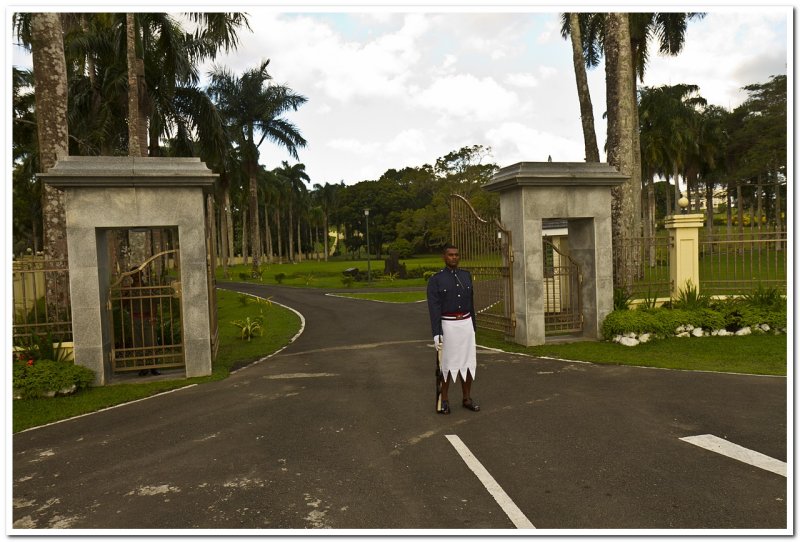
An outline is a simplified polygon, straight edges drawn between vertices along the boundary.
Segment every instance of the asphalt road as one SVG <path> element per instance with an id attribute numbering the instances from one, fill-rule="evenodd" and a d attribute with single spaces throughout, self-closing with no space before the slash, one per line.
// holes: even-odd
<path id="1" fill-rule="evenodd" d="M 515 529 L 505 510 L 454 449 L 446 435 L 456 435 L 536 529 L 573 529 L 593 535 L 599 529 L 787 529 L 787 478 L 684 442 L 681 437 L 710 434 L 784 462 L 787 458 L 787 380 L 781 378 L 659 370 L 574 363 L 480 350 L 473 395 L 483 408 L 478 414 L 459 408 L 460 387 L 451 390 L 452 415 L 434 414 L 434 359 L 425 304 L 383 304 L 328 296 L 318 291 L 228 283 L 222 287 L 268 296 L 301 312 L 307 322 L 303 334 L 281 353 L 237 372 L 224 381 L 195 386 L 13 436 L 13 525 L 15 529 L 146 529 L 380 529 L 447 530 Z"/>

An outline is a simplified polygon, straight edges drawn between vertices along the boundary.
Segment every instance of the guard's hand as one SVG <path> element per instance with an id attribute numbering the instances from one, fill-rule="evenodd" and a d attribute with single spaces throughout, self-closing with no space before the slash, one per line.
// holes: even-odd
<path id="1" fill-rule="evenodd" d="M 437 351 L 440 351 L 442 348 L 442 335 L 437 335 L 433 337 L 434 341 L 434 346 Z"/>

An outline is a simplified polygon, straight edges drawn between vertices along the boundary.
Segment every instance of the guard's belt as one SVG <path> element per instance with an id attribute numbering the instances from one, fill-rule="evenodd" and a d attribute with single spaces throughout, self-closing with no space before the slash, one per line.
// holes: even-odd
<path id="1" fill-rule="evenodd" d="M 471 317 L 471 313 L 468 312 L 464 313 L 443 313 L 441 317 L 442 320 L 460 320 L 467 319 Z"/>

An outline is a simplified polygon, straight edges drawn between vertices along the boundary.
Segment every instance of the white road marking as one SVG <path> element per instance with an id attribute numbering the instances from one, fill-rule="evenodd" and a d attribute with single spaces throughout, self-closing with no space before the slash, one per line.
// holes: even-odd
<path id="1" fill-rule="evenodd" d="M 760 453 L 738 445 L 710 434 L 680 438 L 681 440 L 700 447 L 757 467 L 782 476 L 787 477 L 787 467 L 786 463 Z"/>
<path id="2" fill-rule="evenodd" d="M 445 435 L 450 442 L 468 466 L 475 474 L 479 480 L 500 506 L 515 526 L 519 528 L 536 529 L 533 525 L 495 480 L 491 475 L 466 446 L 460 438 L 456 435 Z"/>

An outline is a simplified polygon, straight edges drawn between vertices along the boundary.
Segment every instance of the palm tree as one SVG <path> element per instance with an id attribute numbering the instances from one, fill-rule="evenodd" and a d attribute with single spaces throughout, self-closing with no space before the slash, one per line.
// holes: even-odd
<path id="1" fill-rule="evenodd" d="M 294 237 L 294 221 L 297 216 L 298 203 L 307 191 L 304 182 L 310 182 L 310 178 L 305 171 L 305 164 L 299 163 L 290 166 L 287 161 L 282 161 L 282 166 L 274 171 L 279 180 L 282 184 L 284 192 L 284 205 L 288 212 L 288 257 L 290 261 L 294 261 L 295 256 Z M 298 234 L 298 243 L 297 252 L 301 251 L 300 239 L 300 235 Z M 299 219 L 297 222 L 299 228 Z"/>
<path id="2" fill-rule="evenodd" d="M 636 167 L 632 133 L 639 130 L 635 123 L 634 107 L 635 101 L 632 96 L 633 87 L 630 83 L 632 70 L 628 14 L 624 13 L 609 13 L 605 20 L 605 45 L 608 129 L 607 154 L 607 161 L 630 180 L 612 189 L 612 238 L 619 240 L 637 236 L 639 214 L 636 209 L 640 199 L 641 183 L 636 181 L 635 169 Z M 638 262 L 634 261 L 629 257 L 625 257 L 624 251 L 615 251 L 614 280 L 617 286 L 631 285 Z"/>
<path id="3" fill-rule="evenodd" d="M 35 86 L 35 103 L 39 164 L 40 171 L 45 172 L 54 166 L 58 156 L 68 156 L 67 93 L 67 77 L 63 43 L 63 34 L 60 16 L 56 13 L 35 13 L 30 16 L 29 36 L 33 55 L 33 71 Z M 43 235 L 45 256 L 51 260 L 67 260 L 65 203 L 63 191 L 45 184 L 42 188 L 42 212 L 44 220 Z M 63 274 L 56 276 L 48 276 L 46 287 L 46 298 L 50 314 L 61 314 L 67 305 L 67 286 Z"/>
<path id="4" fill-rule="evenodd" d="M 213 70 L 208 91 L 215 101 L 228 126 L 233 139 L 241 150 L 244 168 L 249 180 L 250 235 L 253 249 L 253 273 L 258 271 L 260 253 L 257 183 L 257 176 L 260 145 L 267 139 L 284 147 L 296 159 L 297 149 L 306 145 L 306 141 L 295 126 L 281 115 L 291 110 L 295 111 L 308 100 L 285 86 L 268 84 L 271 78 L 267 70 L 269 60 L 265 60 L 258 67 L 247 71 L 239 78 L 226 69 L 217 67 Z"/>
<path id="5" fill-rule="evenodd" d="M 689 13 L 669 12 L 667 13 L 631 13 L 627 15 L 627 32 L 630 43 L 630 57 L 633 67 L 629 72 L 633 93 L 628 93 L 633 101 L 636 97 L 637 80 L 643 80 L 650 52 L 647 47 L 651 37 L 656 38 L 660 54 L 676 55 L 680 53 L 685 42 L 685 37 L 688 20 L 704 18 L 704 13 Z M 613 14 L 595 13 L 579 13 L 582 44 L 586 66 L 590 68 L 598 65 L 602 56 L 608 47 L 606 19 Z M 634 154 L 630 183 L 634 186 L 633 193 L 641 192 L 641 153 L 638 130 L 638 110 L 635 103 L 629 104 L 615 102 L 611 104 L 616 108 L 623 107 L 632 111 L 633 116 L 630 135 Z M 633 203 L 635 229 L 629 231 L 637 231 L 641 212 L 640 198 L 636 197 Z M 570 33 L 569 14 L 562 14 L 562 35 L 566 37 Z M 615 21 L 614 28 L 620 28 Z M 609 108 L 607 115 L 613 115 Z"/>
<path id="6" fill-rule="evenodd" d="M 324 256 L 324 260 L 328 262 L 329 246 L 330 219 L 338 205 L 339 185 L 326 183 L 324 186 L 317 184 L 314 185 L 318 199 L 320 210 L 322 214 Z"/>
<path id="7" fill-rule="evenodd" d="M 707 103 L 699 94 L 697 85 L 683 85 L 663 86 L 654 88 L 646 87 L 641 90 L 639 102 L 640 127 L 643 158 L 643 170 L 652 173 L 661 173 L 668 177 L 672 176 L 675 183 L 674 192 L 678 192 L 678 175 L 684 170 L 691 160 L 692 154 L 698 147 L 698 114 Z M 653 191 L 651 174 L 645 178 L 648 185 L 648 199 L 651 200 Z M 666 215 L 674 211 L 670 199 L 674 199 L 676 206 L 678 197 L 669 199 L 669 190 Z M 652 220 L 654 215 L 650 213 Z"/>
<path id="8" fill-rule="evenodd" d="M 138 70 L 139 66 L 136 51 L 136 30 L 135 17 L 133 13 L 127 13 L 125 26 L 126 30 L 126 50 L 128 93 L 128 156 L 135 156 L 144 155 L 140 149 L 140 84 L 143 79 L 143 62 L 141 68 L 141 78 Z M 146 144 L 141 146 L 146 148 Z"/>
<path id="9" fill-rule="evenodd" d="M 12 121 L 13 131 L 12 145 L 13 173 L 12 181 L 14 202 L 12 215 L 14 255 L 27 248 L 31 248 L 35 254 L 40 251 L 41 215 L 41 183 L 37 183 L 36 174 L 39 170 L 39 163 L 35 109 L 34 77 L 31 70 L 18 70 L 15 66 L 12 70 L 13 86 L 13 117 Z"/>
<path id="10" fill-rule="evenodd" d="M 588 18 L 581 19 L 577 13 L 562 13 L 562 38 L 570 37 L 573 51 L 573 64 L 576 77 L 576 81 L 579 100 L 585 148 L 585 162 L 599 162 L 599 154 L 594 124 L 593 108 L 587 80 L 584 56 L 581 26 L 582 20 L 584 23 L 590 22 Z"/>

